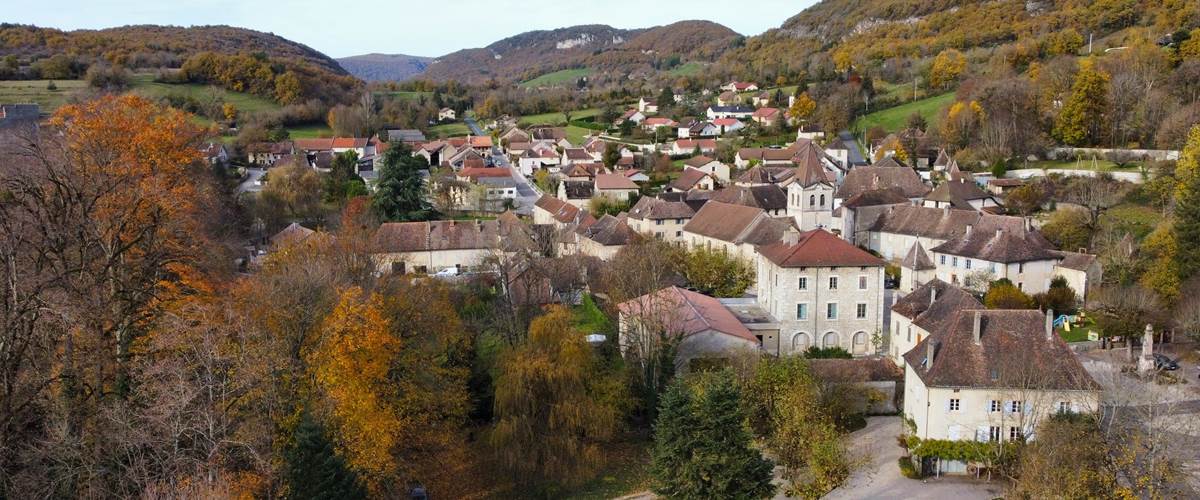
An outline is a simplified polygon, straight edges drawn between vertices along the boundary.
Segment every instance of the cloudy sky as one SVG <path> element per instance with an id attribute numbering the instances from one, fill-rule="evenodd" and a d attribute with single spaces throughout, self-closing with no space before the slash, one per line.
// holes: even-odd
<path id="1" fill-rule="evenodd" d="M 67 29 L 100 28 L 134 24 L 204 25 L 225 24 L 272 32 L 337 57 L 374 52 L 438 56 L 463 48 L 481 47 L 508 36 L 535 29 L 548 29 L 583 24 L 606 24 L 621 28 L 641 28 L 690 19 L 704 19 L 721 23 L 742 34 L 755 35 L 778 25 L 816 0 L 756 0 L 744 3 L 713 0 L 435 0 L 372 0 L 356 2 L 321 0 L 270 1 L 260 0 L 4 0 L 3 21 Z"/>

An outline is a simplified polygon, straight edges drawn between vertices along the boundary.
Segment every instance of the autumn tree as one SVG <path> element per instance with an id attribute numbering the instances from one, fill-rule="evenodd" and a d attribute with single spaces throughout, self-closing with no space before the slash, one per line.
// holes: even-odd
<path id="1" fill-rule="evenodd" d="M 1089 58 L 1081 61 L 1070 92 L 1056 118 L 1053 133 L 1054 137 L 1066 144 L 1076 146 L 1098 142 L 1100 127 L 1106 113 L 1109 75 L 1096 66 L 1095 61 Z"/>
<path id="2" fill-rule="evenodd" d="M 792 104 L 788 109 L 788 114 L 791 119 L 796 120 L 806 120 L 812 115 L 816 107 L 816 104 L 806 91 L 797 96 Z"/>
<path id="3" fill-rule="evenodd" d="M 1108 454 L 1110 445 L 1091 416 L 1063 414 L 1052 416 L 1041 424 L 1037 430 L 1037 439 L 1028 444 L 1020 455 L 1015 491 L 1021 496 L 1031 498 L 1086 498 L 1107 497 L 1113 494 L 1118 488 L 1116 471 L 1112 470 Z"/>
<path id="4" fill-rule="evenodd" d="M 681 255 L 680 271 L 689 285 L 705 294 L 718 297 L 739 297 L 753 284 L 755 277 L 755 270 L 750 263 L 722 251 L 702 248 L 696 248 Z"/>
<path id="5" fill-rule="evenodd" d="M 592 475 L 603 458 L 599 444 L 611 437 L 620 417 L 614 407 L 599 403 L 592 389 L 597 381 L 593 376 L 596 364 L 592 349 L 573 326 L 571 313 L 563 307 L 552 307 L 547 313 L 533 321 L 526 341 L 501 357 L 495 381 L 495 409 L 496 421 L 488 440 L 501 461 L 513 474 L 518 483 L 528 488 L 543 489 L 556 484 L 573 484 Z"/>
<path id="6" fill-rule="evenodd" d="M 1052 213 L 1048 221 L 1043 225 L 1042 230 L 1043 235 L 1058 248 L 1070 251 L 1076 251 L 1081 248 L 1089 248 L 1091 244 L 1092 233 L 1091 228 L 1091 221 L 1086 211 L 1075 209 L 1062 208 Z"/>
<path id="7" fill-rule="evenodd" d="M 613 169 L 621 157 L 621 145 L 614 142 L 606 142 L 602 158 L 605 167 Z"/>
<path id="8" fill-rule="evenodd" d="M 1179 180 L 1175 198 L 1176 202 L 1175 215 L 1176 221 L 1173 226 L 1174 236 L 1177 245 L 1176 252 L 1176 259 L 1181 278 L 1186 279 L 1200 272 L 1200 126 L 1194 126 L 1189 133 L 1188 139 L 1176 168 L 1176 176 Z"/>
<path id="9" fill-rule="evenodd" d="M 965 70 L 967 64 L 965 56 L 957 50 L 951 48 L 942 50 L 934 59 L 929 70 L 930 86 L 936 89 L 945 89 L 958 80 Z"/>
<path id="10" fill-rule="evenodd" d="M 318 172 L 298 160 L 272 169 L 261 195 L 261 203 L 277 205 L 289 219 L 302 221 L 316 219 L 322 211 L 321 203 L 325 189 L 325 183 Z"/>
<path id="11" fill-rule="evenodd" d="M 652 456 L 651 474 L 654 482 L 652 488 L 656 493 L 669 498 L 765 498 L 775 493 L 775 486 L 771 483 L 773 464 L 751 445 L 751 437 L 744 424 L 746 416 L 741 405 L 741 394 L 729 370 L 700 376 L 694 383 L 677 378 L 663 396 L 655 426 L 655 440 Z"/>
<path id="12" fill-rule="evenodd" d="M 1007 280 L 999 280 L 992 283 L 984 297 L 984 303 L 987 308 L 992 309 L 1033 309 L 1036 305 L 1032 297 L 1026 294 L 1020 289 Z"/>

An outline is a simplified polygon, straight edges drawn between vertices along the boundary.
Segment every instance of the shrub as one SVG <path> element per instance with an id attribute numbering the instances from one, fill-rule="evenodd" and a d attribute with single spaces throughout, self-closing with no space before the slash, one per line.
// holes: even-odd
<path id="1" fill-rule="evenodd" d="M 920 479 L 923 477 L 916 468 L 909 457 L 900 457 L 898 460 L 898 465 L 903 476 L 910 479 Z"/>
<path id="2" fill-rule="evenodd" d="M 851 359 L 854 357 L 847 351 L 840 347 L 821 348 L 816 346 L 810 346 L 804 353 L 804 358 L 815 359 Z"/>

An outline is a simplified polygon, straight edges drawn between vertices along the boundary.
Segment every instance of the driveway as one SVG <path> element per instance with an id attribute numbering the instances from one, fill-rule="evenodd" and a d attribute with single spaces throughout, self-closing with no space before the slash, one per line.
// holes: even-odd
<path id="1" fill-rule="evenodd" d="M 240 183 L 237 189 L 237 193 L 241 193 L 252 192 L 256 193 L 261 191 L 263 186 L 258 181 L 265 175 L 266 171 L 265 169 L 257 168 L 248 168 L 246 171 L 247 177 L 244 181 Z"/>
<path id="2" fill-rule="evenodd" d="M 848 481 L 825 497 L 831 499 L 893 498 L 922 499 L 986 500 L 1002 496 L 1006 489 L 1005 483 L 995 481 L 991 482 L 960 477 L 929 478 L 922 480 L 907 479 L 900 474 L 898 462 L 903 450 L 897 443 L 896 437 L 901 433 L 903 424 L 899 416 L 870 417 L 866 427 L 851 434 L 847 446 L 856 465 Z"/>

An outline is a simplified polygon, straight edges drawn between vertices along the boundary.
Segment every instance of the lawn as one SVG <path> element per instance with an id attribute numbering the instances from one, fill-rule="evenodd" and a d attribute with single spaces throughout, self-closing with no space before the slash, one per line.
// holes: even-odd
<path id="1" fill-rule="evenodd" d="M 588 68 L 578 68 L 574 69 L 567 69 L 541 75 L 535 78 L 521 83 L 520 86 L 527 87 L 544 87 L 568 84 L 572 85 L 580 78 L 591 75 L 594 72 Z"/>
<path id="2" fill-rule="evenodd" d="M 687 76 L 695 76 L 705 69 L 706 65 L 699 62 L 691 61 L 675 67 L 668 72 L 669 75 L 678 77 Z"/>
<path id="3" fill-rule="evenodd" d="M 1054 169 L 1079 170 L 1094 170 L 1102 172 L 1109 171 L 1137 171 L 1139 164 L 1133 163 L 1128 167 L 1123 169 L 1118 167 L 1115 163 L 1108 160 L 1100 159 L 1093 160 L 1046 160 L 1034 162 L 1030 162 L 1027 167 L 1021 167 L 1023 168 Z"/>
<path id="4" fill-rule="evenodd" d="M 951 92 L 912 102 L 872 113 L 859 118 L 856 123 L 859 129 L 865 131 L 879 125 L 889 132 L 893 132 L 903 128 L 908 117 L 915 112 L 921 114 L 930 125 L 936 124 L 939 111 L 954 100 L 955 92 Z"/>
<path id="5" fill-rule="evenodd" d="M 416 100 L 422 97 L 431 98 L 433 94 L 432 92 L 415 91 L 390 91 L 386 92 L 375 92 L 374 95 L 378 97 L 394 98 L 401 100 Z"/>
<path id="6" fill-rule="evenodd" d="M 151 98 L 159 98 L 174 94 L 191 97 L 202 100 L 211 96 L 216 97 L 222 101 L 233 104 L 240 112 L 249 113 L 276 110 L 280 108 L 278 104 L 268 99 L 245 93 L 229 91 L 215 86 L 191 83 L 175 84 L 153 82 L 155 75 L 142 73 L 133 75 L 130 88 L 132 92 Z"/>
<path id="7" fill-rule="evenodd" d="M 1120 232 L 1130 232 L 1138 241 L 1146 237 L 1157 225 L 1162 219 L 1161 212 L 1153 208 L 1129 203 L 1125 203 L 1111 208 L 1103 212 L 1099 218 L 1101 226 L 1111 225 Z"/>
<path id="8" fill-rule="evenodd" d="M 1099 332 L 1094 323 L 1090 318 L 1085 318 L 1081 323 L 1073 325 L 1069 332 L 1060 327 L 1056 328 L 1056 332 L 1067 342 L 1077 342 L 1088 341 L 1088 331 L 1095 331 Z"/>
<path id="9" fill-rule="evenodd" d="M 611 323 L 608 318 L 598 307 L 595 303 L 591 295 L 584 295 L 580 305 L 574 307 L 573 311 L 576 329 L 582 333 L 587 334 L 607 332 Z"/>
<path id="10" fill-rule="evenodd" d="M 18 104 L 35 103 L 39 105 L 43 113 L 49 113 L 66 103 L 69 97 L 77 91 L 86 87 L 86 82 L 82 80 L 55 80 L 54 83 L 57 89 L 52 91 L 47 89 L 49 80 L 29 80 L 27 81 L 0 81 L 0 102 L 5 103 Z"/>
<path id="11" fill-rule="evenodd" d="M 574 500 L 598 500 L 615 498 L 647 490 L 650 486 L 650 459 L 648 449 L 650 442 L 633 440 L 617 442 L 607 445 L 607 460 L 598 477 L 562 495 L 563 498 Z"/>
<path id="12" fill-rule="evenodd" d="M 332 131 L 326 124 L 310 124 L 308 125 L 302 125 L 287 127 L 290 139 L 332 137 Z"/>
<path id="13" fill-rule="evenodd" d="M 595 131 L 585 128 L 571 125 L 565 128 L 566 139 L 575 145 L 581 145 L 588 136 L 595 132 Z"/>
<path id="14" fill-rule="evenodd" d="M 553 112 L 540 114 L 524 116 L 519 118 L 518 124 L 522 126 L 535 125 L 564 125 L 566 122 L 563 113 L 559 112 Z M 571 120 L 579 120 L 598 116 L 601 110 L 598 108 L 588 108 L 571 112 Z"/>
<path id="15" fill-rule="evenodd" d="M 470 129 L 463 123 L 450 123 L 431 127 L 428 131 L 431 138 L 441 138 L 466 135 L 470 133 Z"/>

